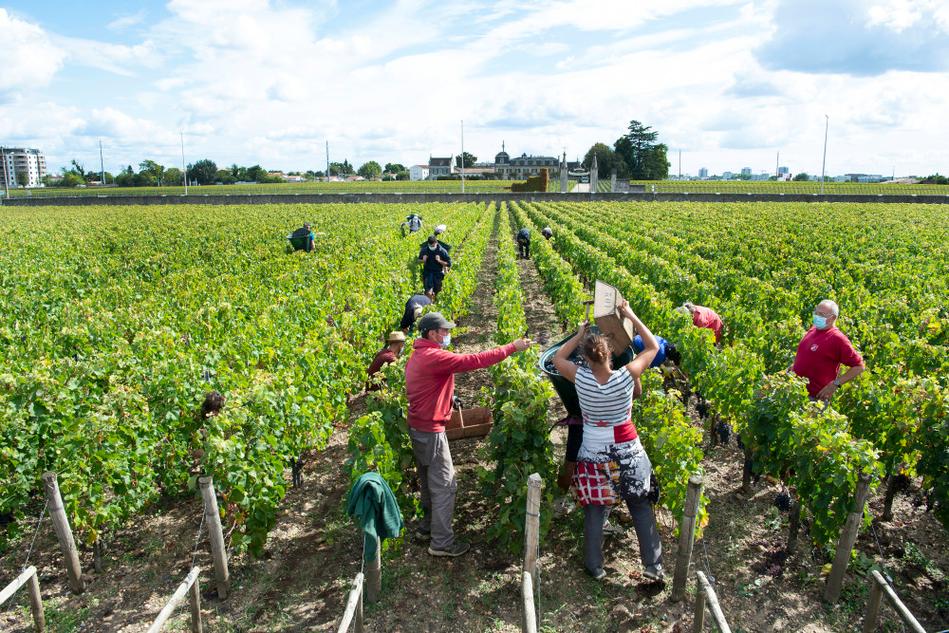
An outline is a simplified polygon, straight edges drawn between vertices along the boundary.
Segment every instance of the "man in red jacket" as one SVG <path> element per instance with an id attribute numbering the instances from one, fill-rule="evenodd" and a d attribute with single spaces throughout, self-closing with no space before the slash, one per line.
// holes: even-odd
<path id="1" fill-rule="evenodd" d="M 427 552 L 434 556 L 459 556 L 471 549 L 468 543 L 453 538 L 452 521 L 457 483 L 445 431 L 446 423 L 450 420 L 454 387 L 454 374 L 487 367 L 498 363 L 514 353 L 527 349 L 532 342 L 522 338 L 503 346 L 475 354 L 459 354 L 442 349 L 450 344 L 450 330 L 456 326 L 437 312 L 428 312 L 418 321 L 419 337 L 413 343 L 413 353 L 406 366 L 406 387 L 408 403 L 408 424 L 421 487 L 421 497 L 424 514 L 422 523 L 416 532 L 420 537 L 432 539 Z"/>
<path id="2" fill-rule="evenodd" d="M 840 386 L 858 376 L 865 368 L 864 361 L 846 336 L 835 325 L 839 312 L 837 304 L 830 300 L 823 300 L 815 307 L 813 315 L 813 326 L 805 335 L 799 344 L 792 370 L 796 374 L 808 379 L 808 392 L 811 399 L 828 401 Z M 849 367 L 845 373 L 839 374 L 841 364 Z"/>

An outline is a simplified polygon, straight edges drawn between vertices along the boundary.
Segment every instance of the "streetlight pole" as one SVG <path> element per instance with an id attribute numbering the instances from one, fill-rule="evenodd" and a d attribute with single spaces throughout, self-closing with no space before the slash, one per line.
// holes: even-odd
<path id="1" fill-rule="evenodd" d="M 826 155 L 828 134 L 829 124 L 829 116 L 825 114 L 825 133 L 823 153 L 822 166 L 821 178 L 820 185 L 820 194 L 823 195 L 824 193 L 825 169 L 826 165 Z"/>
<path id="2" fill-rule="evenodd" d="M 465 192 L 465 179 L 464 170 L 465 164 L 464 141 L 464 129 L 463 120 L 461 120 L 461 193 L 464 194 Z"/>
<path id="3" fill-rule="evenodd" d="M 185 160 L 183 140 L 183 132 L 180 132 L 181 146 L 182 167 L 184 182 L 184 194 L 188 196 L 188 182 L 187 169 L 185 164 Z"/>

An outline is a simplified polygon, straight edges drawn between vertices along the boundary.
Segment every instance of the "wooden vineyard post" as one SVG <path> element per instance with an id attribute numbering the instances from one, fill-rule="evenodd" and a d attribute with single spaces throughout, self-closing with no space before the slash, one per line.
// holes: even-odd
<path id="1" fill-rule="evenodd" d="M 870 595 L 862 629 L 863 633 L 873 633 L 876 629 L 882 600 L 885 595 L 905 626 L 915 633 L 926 633 L 918 621 L 899 598 L 887 580 L 876 570 L 872 570 L 870 578 Z"/>
<path id="2" fill-rule="evenodd" d="M 75 594 L 83 593 L 84 585 L 78 554 L 63 503 L 57 480 L 57 475 L 53 472 L 47 472 L 42 475 L 51 518 L 64 560 L 71 590 Z"/>
<path id="3" fill-rule="evenodd" d="M 537 629 L 536 612 L 534 602 L 532 576 L 526 572 L 522 572 L 522 588 L 523 618 L 522 629 L 523 633 L 536 633 Z"/>
<path id="4" fill-rule="evenodd" d="M 705 594 L 700 585 L 696 590 L 693 614 L 693 633 L 703 633 L 704 625 L 706 598 Z M 702 572 L 697 572 L 698 574 Z"/>
<path id="5" fill-rule="evenodd" d="M 29 596 L 32 616 L 34 623 L 34 630 L 41 633 L 45 630 L 45 617 L 41 593 L 35 566 L 29 566 L 14 580 L 0 590 L 0 607 L 22 587 L 26 585 Z"/>
<path id="6" fill-rule="evenodd" d="M 680 526 L 680 533 L 673 580 L 673 586 L 671 596 L 671 601 L 680 601 L 684 596 L 693 548 L 697 513 L 703 485 L 703 477 L 697 474 L 690 477 L 687 489 L 687 495 L 683 515 Z"/>
<path id="7" fill-rule="evenodd" d="M 528 491 L 526 503 L 525 534 L 525 544 L 523 570 L 531 575 L 532 581 L 536 578 L 536 569 L 539 550 L 539 520 L 540 502 L 543 483 L 539 475 L 535 473 L 528 477 Z"/>
<path id="8" fill-rule="evenodd" d="M 34 629 L 39 633 L 45 632 L 45 615 L 39 583 L 36 568 L 31 566 L 32 572 L 27 585 L 32 617 L 34 622 Z"/>
<path id="9" fill-rule="evenodd" d="M 847 518 L 839 539 L 832 568 L 825 587 L 824 598 L 827 602 L 834 603 L 839 599 L 844 576 L 848 566 L 852 549 L 856 539 L 863 516 L 864 507 L 869 489 L 870 478 L 866 475 L 861 475 L 857 485 L 854 507 Z"/>
<path id="10" fill-rule="evenodd" d="M 363 633 L 364 629 L 363 597 L 364 593 L 364 575 L 360 572 L 356 576 L 349 594 L 347 602 L 343 616 L 337 629 L 338 633 L 348 633 L 350 626 L 354 626 L 355 633 Z"/>
<path id="11" fill-rule="evenodd" d="M 366 568 L 366 600 L 371 603 L 375 602 L 379 599 L 379 595 L 381 591 L 381 542 L 378 536 L 375 537 L 376 553 L 374 559 L 370 561 Z M 364 539 L 370 538 L 369 535 L 364 533 Z"/>
<path id="12" fill-rule="evenodd" d="M 191 627 L 192 633 L 203 633 L 203 629 L 201 617 L 201 603 L 199 583 L 196 578 L 189 591 L 189 605 L 191 617 Z"/>
<path id="13" fill-rule="evenodd" d="M 870 583 L 870 590 L 868 604 L 862 629 L 863 633 L 872 633 L 876 630 L 876 626 L 878 621 L 883 593 L 881 585 L 875 581 L 875 579 L 871 574 Z M 877 571 L 873 569 L 873 574 Z"/>
<path id="14" fill-rule="evenodd" d="M 528 478 L 528 487 L 526 503 L 525 530 L 525 544 L 522 577 L 530 577 L 532 594 L 530 605 L 535 612 L 533 616 L 534 622 L 534 630 L 536 630 L 536 613 L 533 593 L 539 589 L 539 582 L 537 582 L 537 560 L 539 553 L 540 504 L 543 482 L 538 473 L 533 473 Z M 528 630 L 527 615 L 525 611 L 524 630 Z"/>
<path id="15" fill-rule="evenodd" d="M 229 587 L 229 570 L 219 510 L 211 476 L 203 476 L 198 479 L 204 506 L 205 518 L 208 528 L 212 557 L 215 573 L 216 588 L 219 598 L 223 600 L 227 598 Z"/>
<path id="16" fill-rule="evenodd" d="M 185 578 L 176 589 L 172 596 L 156 617 L 146 633 L 159 633 L 170 618 L 185 595 L 189 593 L 189 599 L 191 619 L 191 633 L 202 633 L 202 626 L 200 610 L 199 567 L 193 567 Z"/>
<path id="17" fill-rule="evenodd" d="M 694 610 L 693 633 L 701 633 L 704 627 L 705 609 L 707 605 L 716 627 L 720 633 L 731 633 L 731 630 L 724 616 L 713 588 L 702 571 L 696 572 L 697 580 L 697 586 L 695 606 Z"/>

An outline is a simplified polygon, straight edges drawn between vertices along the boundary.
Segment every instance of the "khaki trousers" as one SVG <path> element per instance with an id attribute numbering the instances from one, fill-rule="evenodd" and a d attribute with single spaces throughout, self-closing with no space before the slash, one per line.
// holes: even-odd
<path id="1" fill-rule="evenodd" d="M 441 550 L 449 548 L 453 544 L 454 538 L 452 527 L 453 512 L 457 487 L 452 460 L 445 432 L 436 433 L 420 431 L 410 428 L 409 432 L 412 444 L 421 490 L 421 501 L 424 511 L 421 528 L 431 530 L 431 548 Z"/>

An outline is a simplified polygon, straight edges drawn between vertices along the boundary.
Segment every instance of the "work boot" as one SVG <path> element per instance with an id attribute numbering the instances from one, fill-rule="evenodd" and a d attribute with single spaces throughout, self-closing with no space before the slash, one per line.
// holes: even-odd
<path id="1" fill-rule="evenodd" d="M 660 582 L 664 580 L 664 571 L 661 564 L 657 564 L 655 565 L 647 566 L 643 572 L 643 576 L 651 580 Z"/>
<path id="2" fill-rule="evenodd" d="M 445 549 L 436 549 L 430 545 L 427 552 L 431 555 L 441 557 L 457 557 L 467 553 L 470 549 L 470 544 L 465 541 L 457 540 Z"/>

